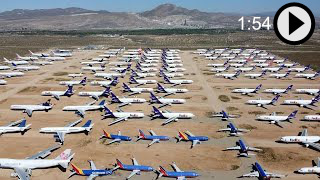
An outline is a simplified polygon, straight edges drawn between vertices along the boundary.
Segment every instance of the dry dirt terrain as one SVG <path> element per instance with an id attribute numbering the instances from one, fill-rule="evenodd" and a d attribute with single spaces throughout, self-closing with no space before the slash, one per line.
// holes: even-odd
<path id="1" fill-rule="evenodd" d="M 235 179 L 251 170 L 251 164 L 258 160 L 268 171 L 290 175 L 286 179 L 317 179 L 317 175 L 297 175 L 292 172 L 304 166 L 311 166 L 311 160 L 317 158 L 319 152 L 293 144 L 281 144 L 274 142 L 282 136 L 287 135 L 295 135 L 304 127 L 308 127 L 309 133 L 315 135 L 319 135 L 319 123 L 299 121 L 306 114 L 320 113 L 317 106 L 314 111 L 292 106 L 279 105 L 284 99 L 295 98 L 308 98 L 312 96 L 296 94 L 292 92 L 282 96 L 276 106 L 268 107 L 267 110 L 253 106 L 245 105 L 244 102 L 249 99 L 264 98 L 272 98 L 273 96 L 261 92 L 251 97 L 231 93 L 231 89 L 255 87 L 259 84 L 263 84 L 263 88 L 283 88 L 291 84 L 296 88 L 319 88 L 319 80 L 314 81 L 301 79 L 279 80 L 267 78 L 259 80 L 249 80 L 242 77 L 232 81 L 215 77 L 206 71 L 208 61 L 188 51 L 181 51 L 180 55 L 187 72 L 183 79 L 191 79 L 195 82 L 191 85 L 178 86 L 189 89 L 189 93 L 170 96 L 176 98 L 184 98 L 188 101 L 184 104 L 163 108 L 172 111 L 191 112 L 197 115 L 191 120 L 184 120 L 161 127 L 162 120 L 158 119 L 151 121 L 148 115 L 142 119 L 136 119 L 110 126 L 107 125 L 112 119 L 101 120 L 102 112 L 87 112 L 84 121 L 92 119 L 95 125 L 89 135 L 81 134 L 66 135 L 64 146 L 47 158 L 54 158 L 66 148 L 71 148 L 75 155 L 72 162 L 81 168 L 89 168 L 88 160 L 93 160 L 98 168 L 111 168 L 115 163 L 116 157 L 125 163 L 131 163 L 130 158 L 135 157 L 141 165 L 149 165 L 157 169 L 160 164 L 170 171 L 169 163 L 174 162 L 183 170 L 191 170 L 196 171 L 202 175 L 196 179 Z M 52 65 L 41 67 L 40 71 L 28 72 L 24 77 L 7 79 L 8 85 L 0 87 L 0 111 L 1 125 L 26 117 L 28 123 L 32 123 L 32 128 L 25 135 L 15 134 L 5 134 L 0 138 L 0 142 L 3 146 L 0 151 L 0 158 L 24 158 L 55 144 L 52 135 L 40 134 L 39 129 L 43 127 L 63 126 L 80 118 L 72 112 L 63 112 L 62 107 L 69 105 L 81 105 L 93 101 L 89 98 L 77 96 L 77 92 L 103 90 L 103 88 L 88 84 L 83 87 L 75 86 L 76 94 L 69 98 L 63 96 L 59 101 L 51 99 L 55 105 L 50 112 L 34 112 L 31 119 L 20 111 L 13 111 L 9 109 L 12 104 L 39 104 L 49 99 L 40 95 L 43 90 L 66 90 L 64 86 L 58 85 L 59 81 L 71 79 L 64 73 L 79 73 L 81 67 L 80 62 L 96 57 L 105 51 L 78 51 L 73 52 L 74 56 L 63 62 L 56 62 Z M 242 137 L 249 146 L 262 147 L 265 151 L 256 157 L 246 158 L 236 158 L 236 152 L 227 152 L 222 150 L 235 144 L 239 137 L 229 137 L 224 133 L 217 132 L 218 129 L 226 126 L 228 122 L 210 117 L 212 112 L 217 112 L 225 109 L 232 113 L 240 113 L 241 117 L 232 121 L 239 127 L 251 127 L 251 131 Z M 263 113 L 268 114 L 275 111 L 290 114 L 295 109 L 299 110 L 297 117 L 292 124 L 286 122 L 283 129 L 276 126 L 254 120 L 257 113 Z M 175 138 L 179 130 L 183 131 L 188 130 L 197 135 L 204 135 L 210 138 L 208 142 L 204 142 L 191 150 L 189 142 L 176 143 Z M 147 148 L 148 142 L 143 141 L 135 142 L 139 129 L 146 131 L 151 129 L 159 135 L 170 135 L 171 140 L 157 144 Z M 32 179 L 67 179 L 70 171 L 62 172 L 56 167 L 56 169 L 32 170 Z M 103 130 L 112 133 L 117 133 L 119 129 L 123 135 L 131 136 L 134 141 L 117 144 L 106 145 L 107 141 L 99 140 Z M 151 113 L 152 107 L 147 103 L 122 107 L 123 111 L 141 111 L 147 115 Z M 131 173 L 118 170 L 111 176 L 98 179 L 124 179 Z M 129 95 L 122 93 L 122 82 L 128 82 L 128 74 L 116 87 L 112 87 L 112 91 L 119 96 Z M 155 179 L 156 173 L 143 173 L 131 179 Z M 0 179 L 8 179 L 12 170 L 0 170 Z M 219 95 L 225 95 L 230 98 L 230 102 L 223 102 L 219 100 Z M 91 72 L 84 72 L 90 81 L 96 79 Z M 137 96 L 149 100 L 149 94 L 142 94 Z M 116 110 L 117 105 L 107 105 L 111 110 Z M 71 179 L 84 179 L 84 177 L 75 176 Z M 152 78 L 162 82 L 161 77 Z M 145 86 L 155 88 L 154 84 Z M 109 61 L 116 61 L 115 57 Z"/>

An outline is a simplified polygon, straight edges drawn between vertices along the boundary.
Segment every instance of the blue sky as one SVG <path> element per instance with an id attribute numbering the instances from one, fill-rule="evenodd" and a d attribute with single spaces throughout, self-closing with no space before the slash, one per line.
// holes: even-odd
<path id="1" fill-rule="evenodd" d="M 0 0 L 0 12 L 16 9 L 41 9 L 56 8 L 79 7 L 88 9 L 93 10 L 105 10 L 119 12 L 124 11 L 135 12 L 139 12 L 152 9 L 158 5 L 166 3 L 170 3 L 174 4 L 191 9 L 198 9 L 202 11 L 211 12 L 226 12 L 241 13 L 245 14 L 263 12 L 275 11 L 285 4 L 294 1 L 284 0 Z M 315 14 L 320 15 L 320 0 L 295 0 L 296 2 L 300 2 L 304 4 L 310 8 Z"/>

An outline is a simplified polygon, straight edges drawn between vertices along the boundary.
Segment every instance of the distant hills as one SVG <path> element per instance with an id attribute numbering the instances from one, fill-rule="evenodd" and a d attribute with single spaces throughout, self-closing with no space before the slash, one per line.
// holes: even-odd
<path id="1" fill-rule="evenodd" d="M 31 10 L 17 9 L 0 13 L 0 31 L 21 30 L 84 30 L 107 29 L 144 29 L 167 28 L 239 28 L 240 26 L 238 19 L 242 16 L 237 14 L 204 12 L 194 9 L 192 10 L 170 4 L 163 4 L 151 10 L 139 13 L 119 12 L 96 11 L 73 7 L 64 9 L 59 8 L 53 9 L 45 9 Z M 272 14 L 272 12 L 268 12 L 268 13 L 256 14 L 260 16 L 266 16 Z"/>

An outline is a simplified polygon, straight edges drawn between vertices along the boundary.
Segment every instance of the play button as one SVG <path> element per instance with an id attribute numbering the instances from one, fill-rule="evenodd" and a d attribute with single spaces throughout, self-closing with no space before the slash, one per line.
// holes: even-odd
<path id="1" fill-rule="evenodd" d="M 301 44 L 307 41 L 312 35 L 314 31 L 315 27 L 315 20 L 313 15 L 309 8 L 308 8 L 302 4 L 298 3 L 290 3 L 281 7 L 277 12 L 274 18 L 274 28 L 275 32 L 279 39 L 288 44 L 295 45 Z"/>

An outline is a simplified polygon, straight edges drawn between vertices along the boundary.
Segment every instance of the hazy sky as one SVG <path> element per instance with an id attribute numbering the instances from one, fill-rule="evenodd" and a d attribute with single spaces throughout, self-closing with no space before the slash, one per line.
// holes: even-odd
<path id="1" fill-rule="evenodd" d="M 174 4 L 191 9 L 198 9 L 202 11 L 211 12 L 227 12 L 242 13 L 244 14 L 262 12 L 275 11 L 285 4 L 293 1 L 285 0 L 0 0 L 0 12 L 4 11 L 16 9 L 41 9 L 56 8 L 79 7 L 94 10 L 123 11 L 135 12 L 139 12 L 152 9 L 158 5 L 166 3 L 170 3 Z M 293 0 L 296 2 L 300 2 L 304 4 L 310 8 L 316 15 L 320 14 L 320 0 Z"/>

